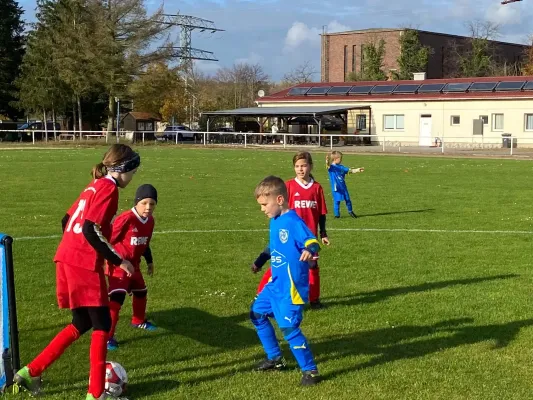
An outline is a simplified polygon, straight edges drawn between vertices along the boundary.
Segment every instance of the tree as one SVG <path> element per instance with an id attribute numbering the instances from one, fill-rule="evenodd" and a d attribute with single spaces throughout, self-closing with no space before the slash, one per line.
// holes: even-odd
<path id="1" fill-rule="evenodd" d="M 531 43 L 531 45 L 527 48 L 526 53 L 526 61 L 522 67 L 522 74 L 526 76 L 530 76 L 533 75 L 533 34 L 530 39 Z"/>
<path id="2" fill-rule="evenodd" d="M 148 65 L 157 61 L 169 60 L 172 55 L 171 42 L 158 47 L 153 44 L 163 39 L 165 34 L 172 26 L 164 23 L 163 11 L 162 7 L 151 15 L 147 15 L 144 0 L 86 0 L 93 15 L 98 28 L 94 33 L 99 45 L 93 50 L 100 55 L 93 61 L 100 64 L 97 68 L 101 72 L 100 79 L 108 98 L 108 131 L 112 131 L 116 110 L 115 97 L 123 98 L 128 91 L 128 85 L 145 70 Z"/>
<path id="3" fill-rule="evenodd" d="M 20 110 L 16 108 L 13 104 L 17 96 L 17 88 L 14 83 L 19 74 L 24 52 L 24 46 L 25 38 L 23 34 L 24 28 L 24 24 L 22 18 L 23 11 L 15 0 L 2 0 L 0 3 L 0 105 L 0 114 L 7 116 L 15 120 L 21 115 Z"/>
<path id="4" fill-rule="evenodd" d="M 413 78 L 413 73 L 426 71 L 430 52 L 429 47 L 421 45 L 417 31 L 413 29 L 405 29 L 399 39 L 401 51 L 400 55 L 397 60 L 399 68 L 399 70 L 393 72 L 394 79 L 409 80 Z"/>
<path id="5" fill-rule="evenodd" d="M 260 64 L 255 64 L 239 63 L 230 68 L 223 68 L 217 71 L 215 78 L 219 90 L 217 92 L 219 102 L 223 104 L 225 108 L 232 108 L 249 107 L 253 106 L 256 99 L 258 90 L 261 88 L 266 89 L 269 85 L 269 77 L 264 71 Z"/>
<path id="6" fill-rule="evenodd" d="M 313 82 L 313 78 L 318 72 L 314 68 L 309 60 L 302 63 L 304 64 L 299 65 L 284 75 L 282 82 L 288 86 L 292 86 L 303 83 Z"/>
<path id="7" fill-rule="evenodd" d="M 363 52 L 363 56 L 361 68 L 361 71 L 358 75 L 356 72 L 352 72 L 347 76 L 347 80 L 350 81 L 366 80 L 375 81 L 386 80 L 388 75 L 383 71 L 385 52 L 385 41 L 381 38 L 377 44 L 373 41 L 364 45 Z"/>

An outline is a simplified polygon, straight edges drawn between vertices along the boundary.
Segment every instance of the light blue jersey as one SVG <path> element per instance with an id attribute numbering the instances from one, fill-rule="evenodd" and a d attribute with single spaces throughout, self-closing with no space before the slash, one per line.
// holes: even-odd
<path id="1" fill-rule="evenodd" d="M 342 197 L 349 197 L 348 191 L 345 180 L 345 175 L 349 173 L 350 168 L 344 166 L 340 164 L 331 164 L 328 169 L 329 177 L 331 185 L 332 192 L 335 199 L 336 194 Z"/>
<path id="2" fill-rule="evenodd" d="M 302 262 L 299 260 L 302 252 L 308 247 L 313 245 L 319 246 L 318 242 L 316 238 L 307 227 L 304 221 L 297 215 L 295 211 L 291 210 L 273 219 L 271 219 L 270 225 L 270 241 L 269 246 L 271 257 L 271 265 L 272 277 L 270 282 L 268 283 L 269 289 L 275 297 L 281 300 L 290 300 L 292 304 L 304 304 L 308 301 L 309 283 L 309 266 L 307 262 Z"/>

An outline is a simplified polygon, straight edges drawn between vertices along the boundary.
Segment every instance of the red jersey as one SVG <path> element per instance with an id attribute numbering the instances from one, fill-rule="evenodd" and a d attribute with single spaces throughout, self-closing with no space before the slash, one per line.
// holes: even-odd
<path id="1" fill-rule="evenodd" d="M 130 261 L 136 270 L 140 270 L 141 258 L 149 244 L 153 233 L 155 221 L 153 217 L 144 218 L 139 215 L 134 207 L 131 209 L 121 214 L 113 221 L 112 230 L 112 234 L 110 243 L 118 254 L 124 259 Z M 107 274 L 112 275 L 114 266 L 107 262 L 108 270 Z"/>
<path id="2" fill-rule="evenodd" d="M 98 225 L 102 234 L 107 241 L 111 235 L 111 222 L 118 209 L 118 188 L 113 178 L 109 176 L 94 180 L 87 186 L 67 212 L 70 217 L 67 223 L 60 243 L 54 258 L 54 262 L 62 262 L 73 266 L 95 271 L 104 266 L 104 259 L 88 242 L 82 232 L 82 230 L 85 220 L 91 221 Z"/>
<path id="3" fill-rule="evenodd" d="M 293 209 L 302 218 L 309 229 L 317 236 L 319 219 L 321 215 L 327 215 L 327 209 L 322 186 L 318 182 L 311 180 L 306 186 L 295 178 L 286 182 L 289 201 L 289 208 Z"/>

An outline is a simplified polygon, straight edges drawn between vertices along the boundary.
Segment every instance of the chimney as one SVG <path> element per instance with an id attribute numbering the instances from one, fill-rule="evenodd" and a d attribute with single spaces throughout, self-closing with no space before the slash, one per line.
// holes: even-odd
<path id="1" fill-rule="evenodd" d="M 419 72 L 417 73 L 413 73 L 413 80 L 426 80 L 426 72 Z"/>

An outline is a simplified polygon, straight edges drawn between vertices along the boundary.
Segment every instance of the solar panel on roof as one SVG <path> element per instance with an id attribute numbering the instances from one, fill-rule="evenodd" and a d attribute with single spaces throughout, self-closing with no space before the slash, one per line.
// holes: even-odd
<path id="1" fill-rule="evenodd" d="M 469 87 L 468 91 L 492 91 L 496 87 L 497 83 L 498 82 L 475 82 Z"/>
<path id="2" fill-rule="evenodd" d="M 395 89 L 396 85 L 377 85 L 379 86 L 375 86 L 373 90 L 370 92 L 373 94 L 386 94 L 393 93 L 391 92 Z"/>
<path id="3" fill-rule="evenodd" d="M 527 81 L 516 81 L 514 82 L 500 82 L 495 89 L 497 91 L 520 91 L 526 82 Z"/>
<path id="4" fill-rule="evenodd" d="M 529 81 L 524 85 L 523 90 L 533 90 L 533 81 Z"/>
<path id="5" fill-rule="evenodd" d="M 323 87 L 313 87 L 305 94 L 308 95 L 323 95 L 327 93 L 327 91 L 332 87 L 330 86 L 325 86 Z"/>
<path id="6" fill-rule="evenodd" d="M 361 94 L 369 94 L 372 89 L 375 86 L 373 85 L 365 85 L 363 86 L 354 86 L 349 92 L 349 94 L 356 94 L 354 95 Z"/>
<path id="7" fill-rule="evenodd" d="M 470 82 L 468 83 L 449 83 L 443 88 L 443 92 L 464 92 L 470 87 L 471 83 Z"/>
<path id="8" fill-rule="evenodd" d="M 444 88 L 445 84 L 424 84 L 418 89 L 418 93 L 426 93 L 439 92 Z"/>
<path id="9" fill-rule="evenodd" d="M 405 93 L 403 94 L 415 93 L 420 86 L 419 84 L 400 84 L 394 89 L 393 93 Z"/>
<path id="10" fill-rule="evenodd" d="M 291 88 L 288 93 L 289 96 L 298 96 L 305 95 L 310 88 L 311 87 L 293 87 L 295 88 Z"/>
<path id="11" fill-rule="evenodd" d="M 348 93 L 352 86 L 338 86 L 336 87 L 332 87 L 327 93 L 327 95 L 343 95 Z"/>

